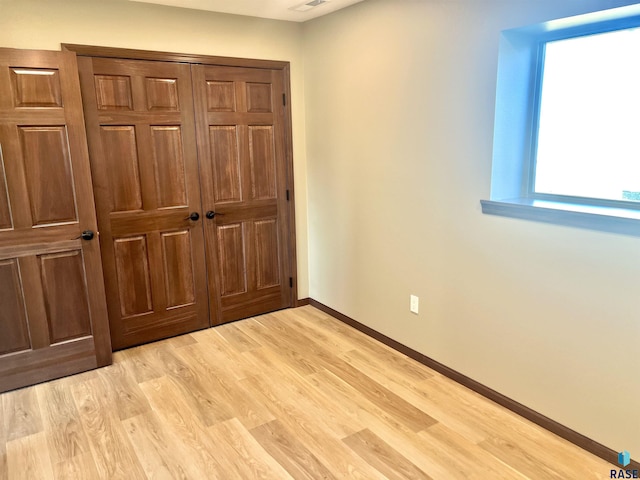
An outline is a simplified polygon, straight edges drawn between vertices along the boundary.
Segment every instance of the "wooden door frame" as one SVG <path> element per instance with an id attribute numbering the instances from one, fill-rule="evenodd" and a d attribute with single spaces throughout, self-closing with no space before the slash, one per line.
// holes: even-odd
<path id="1" fill-rule="evenodd" d="M 282 72 L 285 95 L 284 116 L 284 150 L 287 174 L 286 183 L 289 200 L 287 226 L 289 237 L 290 276 L 291 280 L 290 307 L 296 307 L 298 302 L 297 264 L 295 219 L 295 202 L 293 160 L 292 121 L 291 105 L 290 62 L 282 61 L 226 57 L 143 50 L 63 43 L 61 46 L 63 51 L 71 51 L 80 56 L 93 57 L 114 58 L 196 64 L 218 66 L 230 66 L 250 68 L 260 68 L 278 70 Z"/>

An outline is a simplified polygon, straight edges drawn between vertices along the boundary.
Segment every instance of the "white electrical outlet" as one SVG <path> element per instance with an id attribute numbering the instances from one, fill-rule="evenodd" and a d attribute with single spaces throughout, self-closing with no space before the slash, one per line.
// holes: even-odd
<path id="1" fill-rule="evenodd" d="M 414 295 L 410 295 L 410 311 L 415 314 L 419 314 L 419 297 L 418 297 Z"/>

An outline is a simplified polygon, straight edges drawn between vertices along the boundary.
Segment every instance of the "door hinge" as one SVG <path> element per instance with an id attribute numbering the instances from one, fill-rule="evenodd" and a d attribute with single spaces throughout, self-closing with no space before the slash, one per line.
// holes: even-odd
<path id="1" fill-rule="evenodd" d="M 282 94 L 283 106 L 286 106 L 286 94 L 284 93 Z"/>
<path id="2" fill-rule="evenodd" d="M 293 278 L 291 277 L 289 277 L 289 282 L 290 288 L 293 288 Z"/>
<path id="3" fill-rule="evenodd" d="M 288 189 L 286 191 L 286 200 L 289 201 L 290 199 L 290 193 Z"/>

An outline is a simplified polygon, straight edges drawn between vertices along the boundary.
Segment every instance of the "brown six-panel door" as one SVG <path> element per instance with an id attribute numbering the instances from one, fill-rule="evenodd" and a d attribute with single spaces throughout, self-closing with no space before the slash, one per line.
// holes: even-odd
<path id="1" fill-rule="evenodd" d="M 209 326 L 209 316 L 201 207 L 190 68 L 189 64 L 80 57 L 79 65 L 96 198 L 113 346 L 118 349 L 191 331 Z"/>
<path id="2" fill-rule="evenodd" d="M 287 161 L 285 149 L 283 90 L 283 70 L 255 68 L 192 65 L 201 182 L 208 263 L 210 304 L 217 309 L 218 315 L 211 324 L 221 323 L 291 306 L 290 263 L 287 193 Z"/>
<path id="3" fill-rule="evenodd" d="M 100 254 L 75 55 L 71 53 L 0 49 L 0 392 L 112 363 Z"/>

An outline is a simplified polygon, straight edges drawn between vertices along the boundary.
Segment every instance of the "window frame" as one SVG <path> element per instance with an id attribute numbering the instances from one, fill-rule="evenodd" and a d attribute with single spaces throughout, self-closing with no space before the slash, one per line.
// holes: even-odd
<path id="1" fill-rule="evenodd" d="M 640 27 L 640 4 L 628 6 L 557 20 L 501 32 L 496 93 L 496 107 L 491 188 L 490 200 L 481 200 L 482 213 L 640 236 L 640 202 L 541 193 L 535 192 L 535 174 L 542 88 L 544 73 L 545 48 L 548 42 Z"/>

